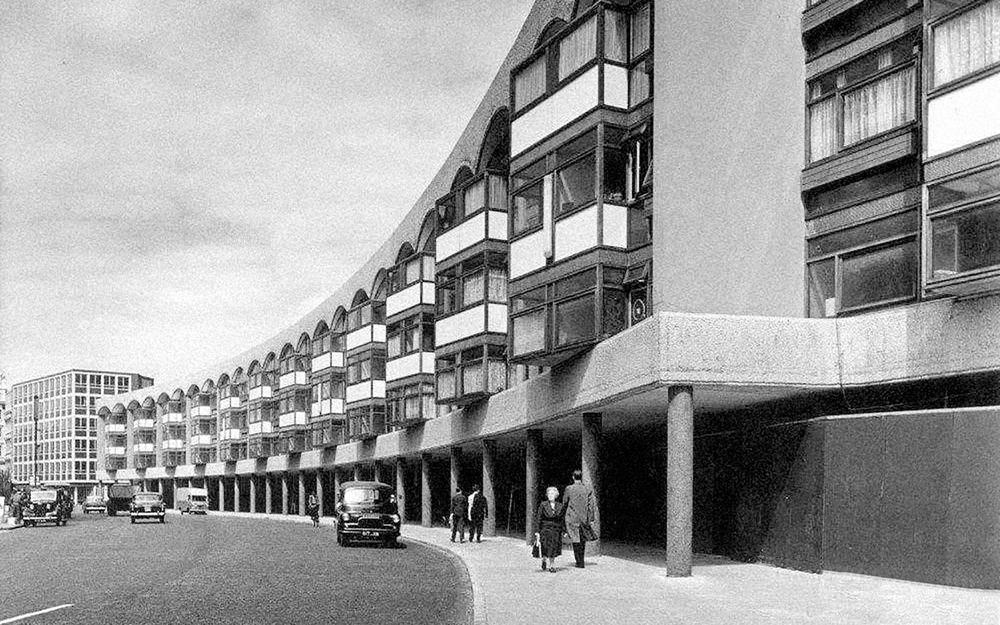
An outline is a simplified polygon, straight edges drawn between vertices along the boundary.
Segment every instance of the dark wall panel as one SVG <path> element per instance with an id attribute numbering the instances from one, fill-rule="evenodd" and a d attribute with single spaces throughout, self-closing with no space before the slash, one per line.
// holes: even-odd
<path id="1" fill-rule="evenodd" d="M 883 551 L 880 521 L 882 514 L 882 476 L 884 472 L 885 429 L 883 418 L 830 419 L 826 424 L 826 435 L 823 526 L 824 568 L 878 575 L 888 574 L 883 563 Z"/>

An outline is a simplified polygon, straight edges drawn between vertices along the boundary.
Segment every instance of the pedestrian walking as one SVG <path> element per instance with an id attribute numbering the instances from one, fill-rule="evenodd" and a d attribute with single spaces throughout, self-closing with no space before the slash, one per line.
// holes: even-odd
<path id="1" fill-rule="evenodd" d="M 534 520 L 534 530 L 535 544 L 538 548 L 541 559 L 541 569 L 555 572 L 554 563 L 555 558 L 561 555 L 562 537 L 565 530 L 565 505 L 558 501 L 559 495 L 559 489 L 550 485 L 546 490 L 546 499 L 539 503 Z"/>
<path id="2" fill-rule="evenodd" d="M 488 514 L 488 502 L 483 494 L 479 485 L 475 485 L 468 501 L 468 518 L 470 522 L 469 535 L 469 541 L 472 542 L 474 537 L 476 543 L 481 543 L 481 538 L 484 521 Z"/>
<path id="3" fill-rule="evenodd" d="M 451 503 L 450 526 L 451 524 L 451 542 L 455 542 L 456 532 L 461 542 L 465 543 L 465 522 L 468 512 L 468 501 L 461 488 L 458 488 L 452 498 Z"/>
<path id="4" fill-rule="evenodd" d="M 565 519 L 566 531 L 572 543 L 576 567 L 582 569 L 585 565 L 585 541 L 597 538 L 592 527 L 596 516 L 596 508 L 594 494 L 592 488 L 582 483 L 582 470 L 575 470 L 572 475 L 573 483 L 565 488 L 563 495 L 563 502 L 565 506 Z"/>
<path id="5" fill-rule="evenodd" d="M 18 490 L 13 493 L 11 504 L 11 513 L 15 519 L 15 523 L 18 525 L 22 524 L 23 514 L 23 509 L 25 501 L 25 492 Z"/>
<path id="6" fill-rule="evenodd" d="M 319 503 L 315 494 L 310 494 L 307 503 L 307 511 L 313 522 L 314 527 L 319 527 Z"/>

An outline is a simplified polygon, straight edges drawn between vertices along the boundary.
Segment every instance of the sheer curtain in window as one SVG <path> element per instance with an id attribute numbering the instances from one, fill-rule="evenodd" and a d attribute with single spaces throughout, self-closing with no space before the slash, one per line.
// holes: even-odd
<path id="1" fill-rule="evenodd" d="M 631 57 L 634 58 L 648 50 L 650 46 L 650 6 L 648 3 L 633 14 L 631 18 L 631 26 L 632 44 Z"/>
<path id="2" fill-rule="evenodd" d="M 605 13 L 605 41 L 604 46 L 605 58 L 609 60 L 624 63 L 627 59 L 627 33 L 629 20 L 626 14 L 609 11 Z"/>
<path id="3" fill-rule="evenodd" d="M 545 93 L 546 81 L 546 59 L 544 55 L 523 69 L 515 76 L 514 85 L 514 104 L 515 110 L 519 110 Z"/>
<path id="4" fill-rule="evenodd" d="M 1000 0 L 993 0 L 970 10 L 939 25 L 934 28 L 934 85 L 940 85 L 962 77 L 992 64 L 1000 62 Z"/>
<path id="5" fill-rule="evenodd" d="M 836 149 L 836 98 L 828 98 L 828 99 L 814 104 L 809 107 L 810 131 L 810 161 L 816 161 L 832 155 Z"/>
<path id="6" fill-rule="evenodd" d="M 507 274 L 506 270 L 498 268 L 490 268 L 488 271 L 488 297 L 490 301 L 507 303 Z"/>
<path id="7" fill-rule="evenodd" d="M 464 193 L 464 213 L 468 215 L 484 207 L 485 203 L 485 181 L 481 179 L 466 189 Z"/>
<path id="8" fill-rule="evenodd" d="M 915 69 L 910 67 L 898 72 L 887 76 L 859 88 L 844 95 L 844 145 L 850 145 L 913 120 L 915 116 Z"/>
<path id="9" fill-rule="evenodd" d="M 596 56 L 596 18 L 592 17 L 565 38 L 559 44 L 559 64 L 558 79 L 562 80 L 574 71 L 582 66 Z"/>
<path id="10" fill-rule="evenodd" d="M 484 293 L 484 275 L 482 270 L 464 277 L 463 282 L 463 306 L 469 305 L 483 300 Z"/>
<path id="11" fill-rule="evenodd" d="M 507 209 L 507 188 L 506 179 L 500 176 L 494 176 L 492 175 L 488 177 L 489 185 L 489 203 L 491 208 L 505 210 Z"/>

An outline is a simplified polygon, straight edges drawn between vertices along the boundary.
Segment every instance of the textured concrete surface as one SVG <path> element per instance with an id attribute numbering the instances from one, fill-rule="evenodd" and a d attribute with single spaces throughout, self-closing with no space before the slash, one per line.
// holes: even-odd
<path id="1" fill-rule="evenodd" d="M 572 567 L 572 552 L 566 549 L 558 560 L 556 574 L 542 572 L 522 540 L 503 537 L 488 538 L 481 544 L 451 544 L 445 528 L 404 527 L 405 535 L 457 553 L 467 565 L 475 587 L 476 622 L 497 625 L 529 623 L 627 623 L 634 625 L 674 623 L 725 624 L 838 624 L 976 625 L 1000 623 L 1000 592 L 962 589 L 840 573 L 810 574 L 754 564 L 740 564 L 722 558 L 696 557 L 692 578 L 666 578 L 660 555 L 652 550 L 604 542 L 604 556 L 589 558 L 585 570 Z"/>
<path id="2" fill-rule="evenodd" d="M 46 608 L 68 604 L 72 607 L 29 619 L 31 623 L 253 623 L 433 623 L 468 624 L 471 619 L 471 586 L 465 569 L 457 558 L 419 544 L 405 544 L 403 548 L 338 547 L 330 525 L 314 528 L 307 522 L 280 523 L 262 518 L 248 519 L 213 514 L 203 517 L 169 515 L 166 523 L 130 524 L 127 518 L 76 514 L 67 526 L 28 528 L 0 535 L 0 621 Z"/>

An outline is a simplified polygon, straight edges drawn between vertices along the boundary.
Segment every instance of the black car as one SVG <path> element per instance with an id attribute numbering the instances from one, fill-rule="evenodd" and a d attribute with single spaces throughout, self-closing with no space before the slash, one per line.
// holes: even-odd
<path id="1" fill-rule="evenodd" d="M 156 492 L 138 492 L 133 496 L 129 512 L 131 520 L 133 524 L 139 519 L 150 519 L 157 520 L 161 523 L 165 523 L 165 506 L 161 495 Z"/>
<path id="2" fill-rule="evenodd" d="M 71 505 L 68 494 L 62 489 L 43 489 L 32 489 L 23 505 L 22 514 L 22 522 L 24 526 L 34 526 L 40 523 L 52 523 L 57 526 L 66 524 L 68 517 L 67 510 Z"/>
<path id="3" fill-rule="evenodd" d="M 388 546 L 394 545 L 400 534 L 400 522 L 394 489 L 389 485 L 377 482 L 361 481 L 351 481 L 341 485 L 336 509 L 337 519 L 337 542 L 343 547 L 354 541 L 381 543 Z"/>

